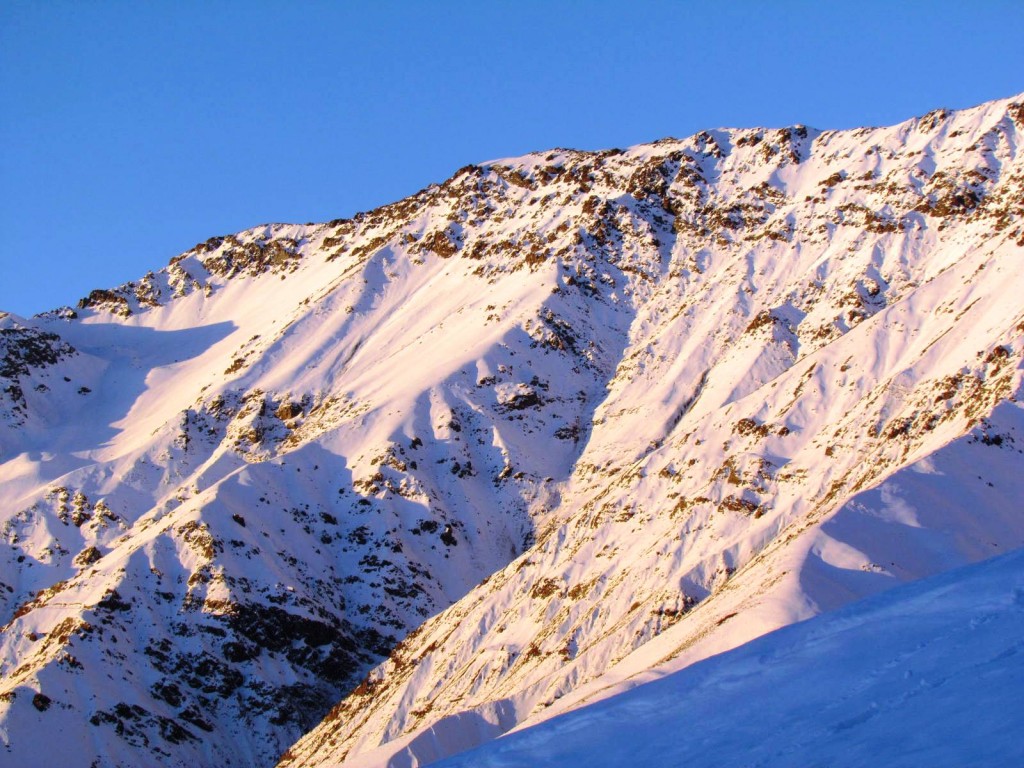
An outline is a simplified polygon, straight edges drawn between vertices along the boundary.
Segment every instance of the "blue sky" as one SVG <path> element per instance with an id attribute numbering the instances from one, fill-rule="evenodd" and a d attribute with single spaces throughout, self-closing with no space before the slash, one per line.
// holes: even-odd
<path id="1" fill-rule="evenodd" d="M 594 149 L 686 135 L 708 127 L 803 124 L 829 129 L 896 122 L 937 107 L 964 107 L 1024 91 L 1024 2 L 528 2 L 78 2 L 1 0 L 0 13 L 0 309 L 26 315 L 76 301 L 94 287 L 113 287 L 159 267 L 198 241 L 269 221 L 323 221 L 367 210 L 442 180 L 464 164 L 558 146 Z"/>

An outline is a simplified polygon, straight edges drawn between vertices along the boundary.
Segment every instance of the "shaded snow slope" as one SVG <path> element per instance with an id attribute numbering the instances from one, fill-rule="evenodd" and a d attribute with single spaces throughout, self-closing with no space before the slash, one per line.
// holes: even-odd
<path id="1" fill-rule="evenodd" d="M 1024 553 L 1018 552 L 932 578 L 771 633 L 742 647 L 594 705 L 588 706 L 436 765 L 448 768 L 498 766 L 808 766 L 916 766 L 1017 765 L 1024 761 L 1024 745 L 1018 736 L 1024 721 L 1019 699 L 1024 680 Z"/>
<path id="2" fill-rule="evenodd" d="M 394 205 L 322 225 L 269 225 L 206 241 L 141 279 L 31 319 L 0 315 L 0 740 L 6 757 L 24 765 L 51 765 L 62 742 L 81 744 L 80 765 L 269 765 L 327 715 L 285 758 L 287 763 L 334 763 L 380 747 L 422 759 L 423 734 L 449 734 L 460 747 L 547 715 L 660 664 L 688 663 L 848 600 L 1024 542 L 1019 506 L 1021 358 L 1024 353 L 1023 160 L 1024 107 L 1018 97 L 955 113 L 940 111 L 894 127 L 825 133 L 805 128 L 724 130 L 599 153 L 560 150 L 473 166 Z M 980 465 L 970 476 L 942 463 L 945 450 Z M 969 506 L 913 506 L 925 491 Z M 901 546 L 881 547 L 871 532 L 887 526 Z"/>

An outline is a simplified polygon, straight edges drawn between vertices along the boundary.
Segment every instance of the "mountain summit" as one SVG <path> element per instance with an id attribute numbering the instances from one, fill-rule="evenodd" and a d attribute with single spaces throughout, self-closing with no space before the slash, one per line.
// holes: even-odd
<path id="1" fill-rule="evenodd" d="M 894 127 L 823 132 L 807 128 L 720 130 L 602 153 L 560 150 L 463 168 L 445 182 L 375 211 L 321 225 L 269 225 L 202 242 L 156 273 L 33 319 L 0 316 L 0 742 L 16 765 L 261 765 L 424 764 L 864 596 L 1024 545 L 1024 414 L 1018 402 L 1024 341 L 1024 158 L 1024 96 L 958 112 L 937 111 Z"/>

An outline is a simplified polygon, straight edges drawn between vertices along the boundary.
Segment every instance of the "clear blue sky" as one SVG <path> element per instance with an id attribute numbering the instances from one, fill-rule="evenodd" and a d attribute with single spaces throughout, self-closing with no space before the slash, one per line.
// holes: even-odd
<path id="1" fill-rule="evenodd" d="M 718 2 L 498 2 L 80 2 L 0 0 L 0 309 L 26 315 L 76 301 L 94 287 L 113 287 L 159 267 L 198 241 L 269 221 L 324 221 L 399 199 L 469 163 L 562 145 L 588 149 L 628 145 L 717 126 L 809 124 L 823 129 L 893 123 L 940 106 L 961 108 L 1024 91 L 1024 1 L 930 2 Z"/>

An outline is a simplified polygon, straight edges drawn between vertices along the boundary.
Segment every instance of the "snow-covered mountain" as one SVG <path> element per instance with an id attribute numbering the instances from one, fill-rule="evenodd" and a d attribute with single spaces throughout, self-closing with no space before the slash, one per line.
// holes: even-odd
<path id="1" fill-rule="evenodd" d="M 1024 159 L 1024 98 L 957 112 L 938 111 L 891 128 L 821 133 L 807 128 L 724 130 L 598 153 L 559 150 L 464 168 L 443 184 L 376 211 L 322 225 L 272 225 L 206 241 L 140 280 L 35 318 L 0 317 L 0 623 L 0 742 L 16 764 L 137 765 L 271 765 L 285 750 L 284 765 L 420 763 L 448 755 L 860 597 L 1024 545 L 1024 416 L 1019 405 L 1024 334 Z"/>

